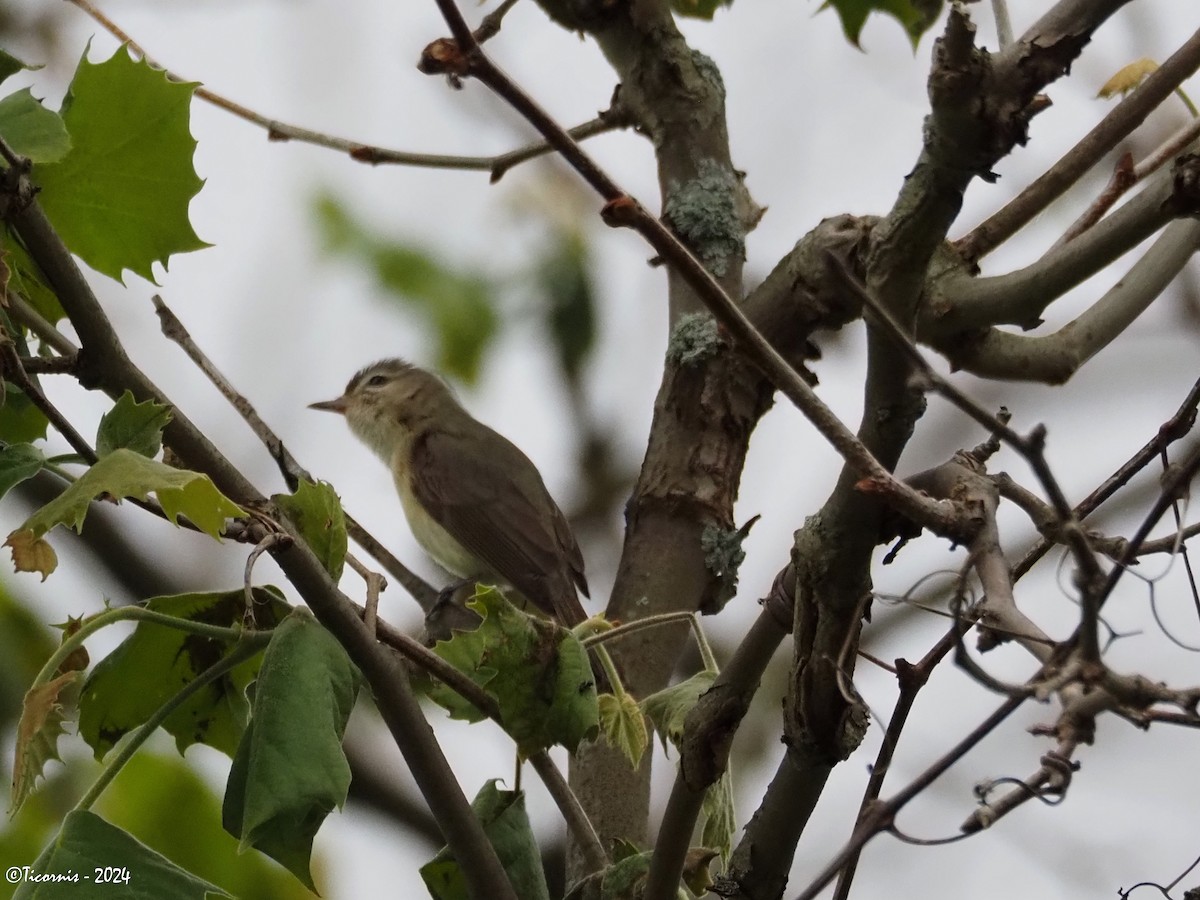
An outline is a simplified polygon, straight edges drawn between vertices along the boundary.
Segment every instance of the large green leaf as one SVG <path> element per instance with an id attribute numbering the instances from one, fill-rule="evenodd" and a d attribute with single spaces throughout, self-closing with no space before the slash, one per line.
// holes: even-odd
<path id="1" fill-rule="evenodd" d="M 71 141 L 63 121 L 58 114 L 45 108 L 42 103 L 33 97 L 30 89 L 27 88 L 0 99 L 0 135 L 19 155 L 29 158 L 35 163 L 50 163 L 60 161 L 70 151 Z"/>
<path id="2" fill-rule="evenodd" d="M 869 15 L 876 13 L 884 13 L 896 18 L 904 28 L 915 48 L 921 37 L 939 18 L 943 4 L 942 0 L 826 0 L 821 9 L 833 8 L 839 14 L 846 38 L 858 48 L 862 29 Z"/>
<path id="3" fill-rule="evenodd" d="M 222 813 L 222 826 L 241 841 L 241 848 L 254 847 L 278 861 L 308 887 L 313 887 L 309 863 L 313 838 L 330 810 L 343 806 L 350 782 L 350 770 L 340 744 L 361 678 L 339 643 L 306 612 L 295 611 L 276 629 L 264 656 L 254 694 L 252 718 L 243 735 L 231 768 Z"/>
<path id="4" fill-rule="evenodd" d="M 52 549 L 41 537 L 57 525 L 64 524 L 80 530 L 92 500 L 106 494 L 116 498 L 131 497 L 144 500 L 154 493 L 168 518 L 175 522 L 183 514 L 201 530 L 215 538 L 219 537 L 227 518 L 244 515 L 244 511 L 220 492 L 206 475 L 176 468 L 148 458 L 128 449 L 116 449 L 101 459 L 59 496 L 36 512 L 8 536 L 5 545 L 11 547 L 16 571 L 40 571 L 45 579 L 54 569 L 58 561 Z"/>
<path id="5" fill-rule="evenodd" d="M 120 281 L 126 268 L 153 282 L 152 263 L 159 262 L 166 268 L 168 256 L 209 246 L 197 237 L 188 218 L 188 204 L 203 184 L 191 162 L 196 143 L 189 130 L 189 110 L 195 84 L 175 82 L 143 61 L 134 61 L 126 48 L 121 48 L 107 61 L 95 64 L 81 58 L 61 113 L 72 140 L 72 149 L 61 162 L 36 168 L 42 206 L 69 248 L 95 269 Z"/>
<path id="6" fill-rule="evenodd" d="M 115 650 L 97 664 L 87 678 L 80 697 L 79 732 L 99 760 L 126 734 L 141 725 L 176 693 L 228 653 L 235 643 L 195 634 L 145 620 Z M 180 754 L 194 743 L 204 743 L 233 757 L 250 712 L 244 691 L 258 673 L 260 657 L 254 657 L 194 694 L 165 720 L 162 727 L 174 737 Z M 290 610 L 277 588 L 254 588 L 254 610 L 247 610 L 244 590 L 159 597 L 146 601 L 146 608 L 183 620 L 225 627 L 241 626 L 250 615 L 259 629 L 273 628 Z"/>
<path id="7" fill-rule="evenodd" d="M 185 871 L 123 831 L 90 812 L 73 810 L 67 817 L 47 856 L 37 867 L 38 872 L 50 875 L 75 873 L 80 881 L 51 879 L 23 881 L 14 896 L 14 900 L 78 900 L 82 897 L 119 897 L 125 900 L 204 900 L 209 896 L 231 897 L 223 890 Z"/>

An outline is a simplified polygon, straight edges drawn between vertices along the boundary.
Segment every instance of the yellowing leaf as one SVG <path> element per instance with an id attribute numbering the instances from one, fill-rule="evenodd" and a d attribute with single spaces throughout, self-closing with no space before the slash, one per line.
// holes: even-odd
<path id="1" fill-rule="evenodd" d="M 1116 95 L 1125 95 L 1134 89 L 1151 74 L 1159 68 L 1156 62 L 1148 58 L 1143 58 L 1118 70 L 1100 89 L 1097 96 L 1106 99 Z"/>
<path id="2" fill-rule="evenodd" d="M 52 549 L 40 538 L 57 525 L 63 524 L 80 529 L 93 499 L 103 495 L 144 499 L 154 492 L 169 520 L 177 522 L 179 515 L 185 515 L 201 530 L 215 538 L 220 536 L 227 518 L 244 515 L 244 511 L 220 492 L 206 475 L 175 468 L 123 448 L 113 451 L 99 461 L 57 498 L 44 506 L 9 535 L 5 543 L 13 549 L 14 562 L 18 571 L 41 571 L 44 577 L 54 570 L 55 559 Z"/>
<path id="3" fill-rule="evenodd" d="M 41 572 L 43 581 L 57 568 L 57 555 L 49 544 L 28 529 L 20 529 L 10 533 L 4 545 L 10 547 L 16 572 Z"/>
<path id="4" fill-rule="evenodd" d="M 610 745 L 624 753 L 634 768 L 638 766 L 649 740 L 644 718 L 637 701 L 630 695 L 603 694 L 598 697 L 600 725 L 602 732 Z"/>
<path id="5" fill-rule="evenodd" d="M 46 683 L 30 689 L 25 697 L 17 733 L 11 803 L 12 810 L 18 809 L 31 792 L 37 780 L 43 773 L 46 763 L 52 759 L 58 759 L 57 738 L 64 733 L 63 724 L 66 718 L 59 698 L 63 691 L 78 681 L 80 672 L 72 671 L 63 674 Z"/>

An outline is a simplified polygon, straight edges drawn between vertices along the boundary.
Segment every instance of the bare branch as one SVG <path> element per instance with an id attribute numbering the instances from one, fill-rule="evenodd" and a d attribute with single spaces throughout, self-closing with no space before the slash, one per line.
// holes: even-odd
<path id="1" fill-rule="evenodd" d="M 1167 61 L 1126 97 L 1086 136 L 1059 161 L 1020 193 L 1016 198 L 957 243 L 957 250 L 968 261 L 977 261 L 1014 234 L 1063 193 L 1123 139 L 1130 134 L 1185 80 L 1200 68 L 1200 31 L 1196 31 Z"/>
<path id="2" fill-rule="evenodd" d="M 386 148 L 336 136 L 273 119 L 229 99 L 198 84 L 194 91 L 195 96 L 231 114 L 265 130 L 270 141 L 296 141 L 342 152 L 355 161 L 371 165 L 390 164 L 425 168 L 490 172 L 492 182 L 498 181 L 506 171 L 523 162 L 554 151 L 548 144 L 534 144 L 498 155 L 488 157 L 416 153 Z M 188 81 L 157 62 L 117 24 L 88 0 L 69 0 L 142 58 L 147 63 L 163 70 L 170 79 L 182 82 Z M 570 133 L 579 140 L 627 127 L 629 123 L 619 111 L 613 111 L 572 129 Z M 499 19 L 494 19 L 492 34 L 499 31 Z M 500 8 L 506 11 L 513 3 L 507 3 Z"/>

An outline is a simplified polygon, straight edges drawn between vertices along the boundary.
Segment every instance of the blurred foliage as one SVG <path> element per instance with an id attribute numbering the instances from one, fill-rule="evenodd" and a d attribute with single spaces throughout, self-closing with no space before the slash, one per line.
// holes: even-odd
<path id="1" fill-rule="evenodd" d="M 578 231 L 564 231 L 558 234 L 538 264 L 534 284 L 543 309 L 545 326 L 554 346 L 561 369 L 571 386 L 577 385 L 584 367 L 594 348 L 597 332 L 595 293 L 591 273 L 589 247 Z"/>
<path id="2" fill-rule="evenodd" d="M 499 326 L 493 280 L 471 266 L 445 260 L 432 251 L 404 242 L 381 237 L 359 221 L 338 199 L 325 192 L 315 200 L 315 213 L 327 250 L 332 253 L 367 264 L 380 287 L 417 314 L 432 331 L 437 343 L 436 368 L 467 383 L 474 383 L 478 376 L 483 356 L 498 332 Z"/>
<path id="3" fill-rule="evenodd" d="M 311 900 L 312 894 L 281 868 L 258 853 L 239 853 L 238 840 L 221 829 L 221 800 L 183 757 L 151 754 L 144 751 L 135 756 L 108 789 L 95 811 L 187 870 L 241 898 L 268 900 Z M 187 822 L 187 828 L 179 828 L 181 822 Z M 317 863 L 318 878 L 322 867 Z"/>

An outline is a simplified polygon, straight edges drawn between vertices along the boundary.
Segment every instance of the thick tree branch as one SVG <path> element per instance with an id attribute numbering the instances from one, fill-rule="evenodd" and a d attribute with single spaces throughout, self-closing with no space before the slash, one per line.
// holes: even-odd
<path id="1" fill-rule="evenodd" d="M 994 328 L 979 334 L 969 333 L 934 339 L 931 345 L 948 358 L 955 367 L 983 377 L 1061 384 L 1069 380 L 1080 367 L 1117 337 L 1150 306 L 1171 283 L 1200 247 L 1200 221 L 1182 220 L 1172 223 L 1121 279 L 1080 316 L 1053 334 L 1041 336 L 1020 335 Z"/>

